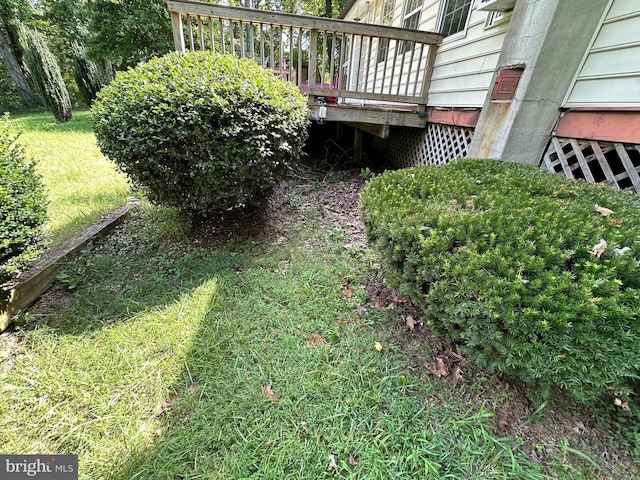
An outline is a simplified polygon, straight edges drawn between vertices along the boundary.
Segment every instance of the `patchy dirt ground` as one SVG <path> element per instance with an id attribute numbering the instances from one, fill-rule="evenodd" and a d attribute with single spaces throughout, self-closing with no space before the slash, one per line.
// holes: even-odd
<path id="1" fill-rule="evenodd" d="M 386 287 L 379 277 L 365 285 L 370 307 L 397 312 L 396 335 L 397 343 L 408 358 L 407 372 L 418 377 L 433 379 L 448 384 L 450 395 L 463 396 L 478 410 L 482 407 L 495 413 L 495 430 L 497 434 L 522 439 L 524 451 L 533 459 L 544 463 L 553 458 L 561 458 L 569 452 L 558 447 L 566 438 L 569 445 L 605 460 L 611 467 L 611 472 L 617 472 L 616 477 L 594 476 L 599 479 L 638 477 L 640 470 L 608 447 L 608 431 L 599 427 L 593 414 L 587 409 L 559 393 L 538 417 L 526 386 L 516 379 L 485 372 L 470 364 L 460 352 L 459 348 L 440 337 L 425 325 L 421 310 L 405 298 L 400 298 Z M 193 245 L 205 248 L 216 248 L 227 244 L 230 239 L 240 237 L 266 243 L 282 241 L 292 226 L 313 218 L 314 223 L 319 221 L 329 229 L 339 228 L 346 233 L 345 247 L 366 243 L 364 228 L 359 213 L 359 194 L 365 182 L 357 169 L 337 171 L 325 162 L 317 161 L 295 179 L 280 186 L 264 209 L 246 212 L 233 211 L 211 217 L 194 228 L 190 236 Z M 29 311 L 32 316 L 44 318 L 68 304 L 68 290 L 54 284 Z M 20 351 L 21 332 L 10 329 L 0 336 L 0 379 L 11 369 Z M 134 211 L 125 222 L 136 221 Z M 122 228 L 117 228 L 111 235 L 121 235 Z"/>

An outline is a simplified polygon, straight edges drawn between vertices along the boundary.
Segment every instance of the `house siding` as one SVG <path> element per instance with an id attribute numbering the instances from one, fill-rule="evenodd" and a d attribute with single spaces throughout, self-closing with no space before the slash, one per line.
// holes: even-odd
<path id="1" fill-rule="evenodd" d="M 614 0 L 590 46 L 563 106 L 567 108 L 594 107 L 640 107 L 640 6 L 637 0 Z"/>
<path id="2" fill-rule="evenodd" d="M 482 107 L 492 84 L 492 79 L 504 41 L 509 22 L 508 17 L 494 25 L 487 27 L 487 19 L 492 13 L 475 10 L 475 6 L 471 13 L 466 31 L 444 40 L 443 44 L 439 47 L 435 62 L 429 93 L 428 105 L 446 107 Z"/>

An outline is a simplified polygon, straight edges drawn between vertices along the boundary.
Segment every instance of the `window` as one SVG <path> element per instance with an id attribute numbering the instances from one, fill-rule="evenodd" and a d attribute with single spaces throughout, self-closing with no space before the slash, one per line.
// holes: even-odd
<path id="1" fill-rule="evenodd" d="M 406 0 L 405 9 L 403 19 L 403 28 L 408 29 L 418 29 L 420 16 L 422 8 L 422 0 Z M 413 42 L 401 42 L 400 47 L 399 54 L 411 51 L 413 47 Z"/>
<path id="2" fill-rule="evenodd" d="M 440 31 L 445 37 L 453 35 L 464 30 L 466 26 L 467 19 L 469 15 L 469 11 L 471 6 L 472 0 L 446 0 L 446 3 L 442 17 Z"/>
<path id="3" fill-rule="evenodd" d="M 381 13 L 381 18 L 380 20 L 382 25 L 391 26 L 393 19 L 393 15 L 395 7 L 395 0 L 384 0 Z M 383 38 L 378 40 L 379 42 L 377 58 L 377 62 L 380 63 L 384 61 L 387 55 L 388 47 L 389 43 L 389 39 Z"/>

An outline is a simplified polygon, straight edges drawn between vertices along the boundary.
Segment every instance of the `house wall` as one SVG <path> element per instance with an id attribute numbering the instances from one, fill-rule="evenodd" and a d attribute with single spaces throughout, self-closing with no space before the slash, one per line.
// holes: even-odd
<path id="1" fill-rule="evenodd" d="M 466 30 L 444 40 L 437 53 L 429 94 L 428 106 L 457 107 L 482 107 L 492 83 L 493 76 L 503 44 L 509 23 L 510 14 L 496 21 L 493 25 L 489 24 L 493 14 L 491 12 L 479 11 L 472 7 L 469 22 Z"/>
<path id="2" fill-rule="evenodd" d="M 497 16 L 491 12 L 479 11 L 473 5 L 467 27 L 464 31 L 445 39 L 438 49 L 430 87 L 428 105 L 442 107 L 482 107 L 491 84 L 493 75 L 505 37 L 509 22 L 510 13 L 490 23 L 490 20 Z M 381 23 L 384 0 L 369 2 L 357 1 L 345 15 L 345 19 L 360 21 L 364 23 Z M 437 31 L 442 0 L 424 0 L 418 29 L 426 31 Z M 378 70 L 375 74 L 376 88 L 381 88 L 382 70 L 386 68 L 386 76 L 392 75 L 393 61 L 398 44 L 391 42 L 387 57 L 389 61 L 379 63 L 372 57 L 372 64 Z M 406 0 L 396 0 L 394 10 L 392 26 L 402 27 Z M 407 54 L 404 59 L 403 77 L 419 68 L 417 57 L 409 68 L 411 56 Z M 379 47 L 375 41 L 370 55 L 376 56 Z M 397 75 L 401 70 L 398 64 L 403 61 L 400 57 L 393 71 Z M 367 82 L 373 82 L 374 74 L 372 68 Z M 360 78 L 365 81 L 363 73 Z"/>
<path id="3" fill-rule="evenodd" d="M 601 25 L 594 36 L 590 47 L 584 59 L 563 106 L 568 108 L 595 107 L 617 108 L 622 107 L 640 107 L 640 2 L 636 0 L 614 0 Z"/>

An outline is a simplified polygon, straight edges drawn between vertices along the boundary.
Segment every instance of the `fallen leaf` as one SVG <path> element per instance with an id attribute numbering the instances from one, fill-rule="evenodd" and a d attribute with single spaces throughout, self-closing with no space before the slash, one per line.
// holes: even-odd
<path id="1" fill-rule="evenodd" d="M 436 357 L 435 361 L 435 365 L 430 365 L 427 367 L 427 371 L 432 374 L 439 377 L 446 376 L 448 372 L 445 366 L 444 361 L 441 357 Z"/>
<path id="2" fill-rule="evenodd" d="M 343 293 L 343 297 L 348 300 L 352 298 L 354 293 L 353 287 L 349 285 L 349 286 L 346 287 Z"/>
<path id="3" fill-rule="evenodd" d="M 600 206 L 597 204 L 595 204 L 595 210 L 600 214 L 605 217 L 607 217 L 613 214 L 615 212 L 607 208 Z"/>
<path id="4" fill-rule="evenodd" d="M 413 331 L 416 323 L 414 319 L 411 315 L 408 315 L 406 318 L 406 323 L 409 328 L 410 331 Z"/>
<path id="5" fill-rule="evenodd" d="M 329 456 L 329 465 L 326 470 L 334 469 L 336 475 L 340 474 L 339 468 L 337 464 L 335 455 L 332 452 Z"/>
<path id="6" fill-rule="evenodd" d="M 509 422 L 503 417 L 499 417 L 496 423 L 497 429 L 499 433 L 503 435 L 506 433 L 507 429 L 509 426 Z"/>
<path id="7" fill-rule="evenodd" d="M 275 403 L 277 402 L 277 400 L 275 392 L 274 393 L 271 381 L 268 385 L 264 386 L 261 385 L 261 389 L 263 393 L 267 398 Z"/>
<path id="8" fill-rule="evenodd" d="M 572 429 L 575 433 L 580 434 L 584 433 L 586 430 L 586 428 L 583 422 L 579 421 L 575 424 L 577 425 Z"/>
<path id="9" fill-rule="evenodd" d="M 463 380 L 463 372 L 460 366 L 456 366 L 453 371 L 452 373 L 452 377 L 451 377 L 454 382 L 459 382 L 457 381 Z"/>
<path id="10" fill-rule="evenodd" d="M 380 342 L 375 342 L 374 346 L 377 351 L 380 352 L 384 349 L 384 348 Z"/>
<path id="11" fill-rule="evenodd" d="M 350 454 L 349 457 L 349 464 L 354 467 L 357 466 L 358 466 L 358 462 L 355 459 L 354 455 L 352 454 Z"/>
<path id="12" fill-rule="evenodd" d="M 325 342 L 323 338 L 319 332 L 315 332 L 310 334 L 306 343 L 306 345 L 312 347 L 316 347 L 325 345 Z"/>
<path id="13" fill-rule="evenodd" d="M 593 246 L 589 252 L 591 254 L 597 257 L 598 258 L 600 258 L 602 254 L 605 250 L 607 246 L 607 242 L 603 239 L 601 239 L 598 243 Z"/>

